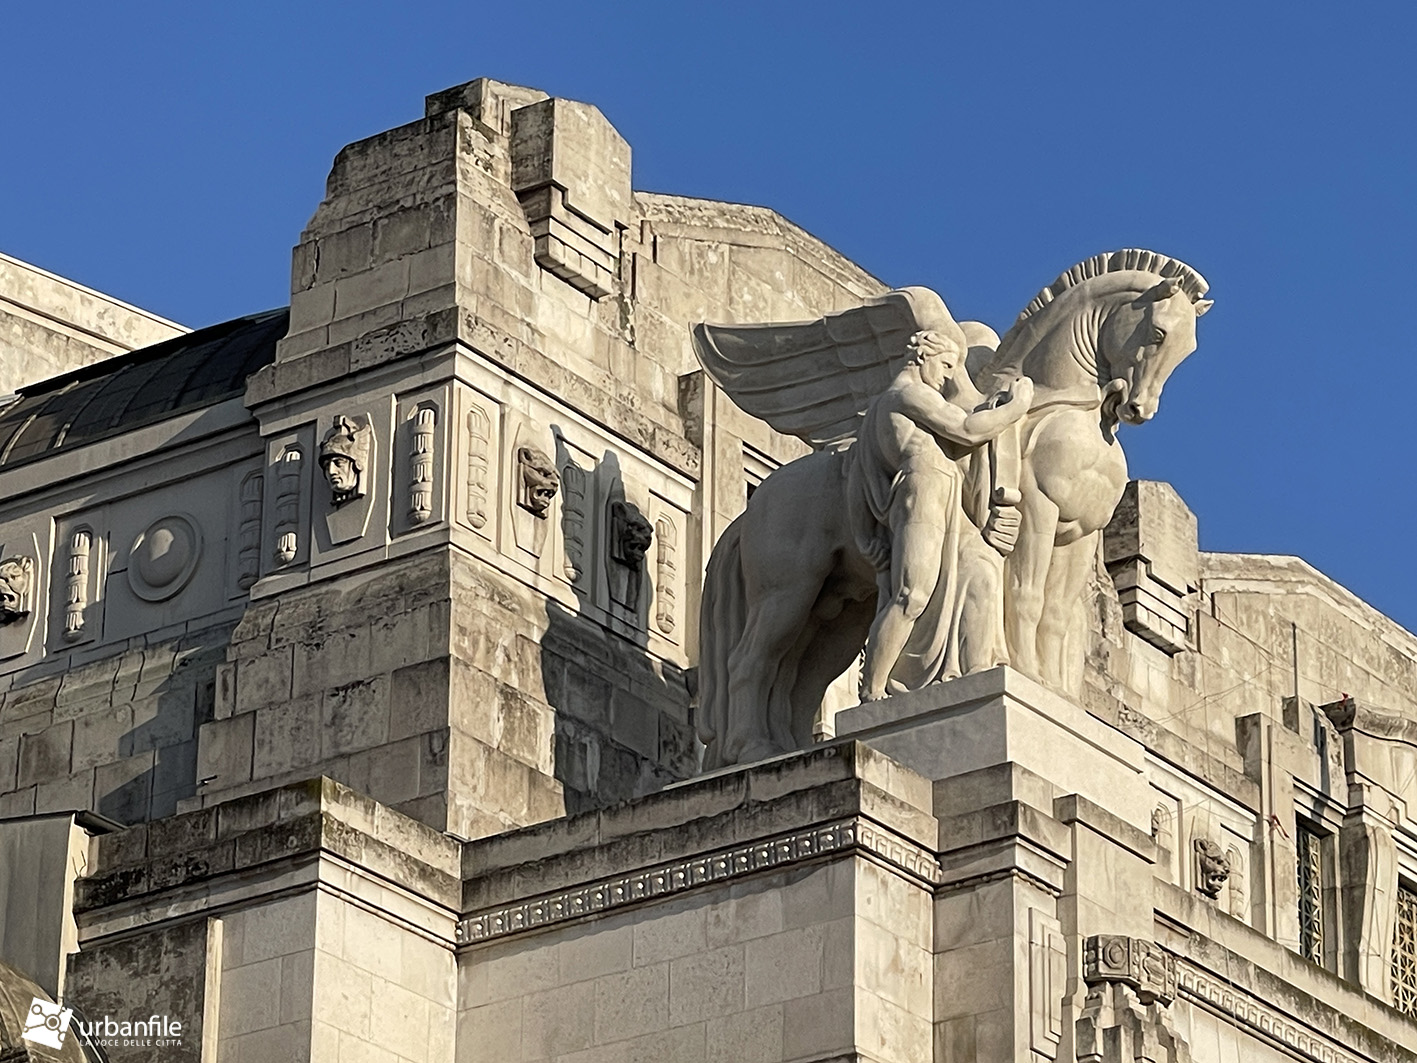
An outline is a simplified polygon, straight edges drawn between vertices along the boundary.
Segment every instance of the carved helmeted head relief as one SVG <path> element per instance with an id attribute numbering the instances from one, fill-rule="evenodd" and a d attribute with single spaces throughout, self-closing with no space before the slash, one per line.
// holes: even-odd
<path id="1" fill-rule="evenodd" d="M 560 479 L 552 460 L 545 452 L 533 446 L 522 446 L 516 451 L 519 476 L 519 505 L 541 519 L 546 518 L 560 485 Z"/>
<path id="2" fill-rule="evenodd" d="M 371 427 L 367 424 L 360 424 L 343 415 L 334 417 L 333 425 L 322 441 L 318 461 L 331 490 L 331 501 L 338 506 L 364 495 L 364 473 L 369 461 Z"/>
<path id="3" fill-rule="evenodd" d="M 11 557 L 0 561 L 0 624 L 9 624 L 22 619 L 30 613 L 30 597 L 33 579 L 33 560 L 23 557 Z"/>
<path id="4" fill-rule="evenodd" d="M 1196 838 L 1194 844 L 1196 859 L 1196 889 L 1209 898 L 1217 898 L 1231 874 L 1231 862 L 1219 844 L 1207 838 Z"/>

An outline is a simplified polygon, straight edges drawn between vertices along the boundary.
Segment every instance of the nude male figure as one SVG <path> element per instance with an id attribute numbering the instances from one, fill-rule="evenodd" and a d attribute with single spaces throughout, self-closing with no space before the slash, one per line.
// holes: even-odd
<path id="1" fill-rule="evenodd" d="M 909 362 L 867 410 L 855 444 L 851 475 L 856 504 L 851 517 L 859 546 L 878 568 L 880 587 L 878 610 L 867 641 L 860 694 L 863 701 L 884 698 L 890 675 L 943 578 L 947 595 L 953 594 L 961 522 L 967 522 L 961 499 L 962 471 L 957 462 L 966 452 L 987 442 L 1026 415 L 1033 397 L 1033 381 L 1021 376 L 1003 401 L 984 408 L 964 366 L 968 346 L 962 329 L 922 331 L 911 338 Z M 955 610 L 954 602 L 944 602 L 946 613 Z"/>

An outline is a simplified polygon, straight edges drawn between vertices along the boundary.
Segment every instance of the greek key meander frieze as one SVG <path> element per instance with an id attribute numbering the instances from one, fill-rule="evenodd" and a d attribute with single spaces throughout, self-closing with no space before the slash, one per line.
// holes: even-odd
<path id="1" fill-rule="evenodd" d="M 1318 1063 L 1365 1063 L 1365 1058 L 1341 1050 L 1326 1038 L 1314 1033 L 1246 993 L 1210 976 L 1181 960 L 1176 965 L 1178 985 L 1182 998 L 1200 1003 L 1284 1045 L 1293 1051 Z"/>
<path id="2" fill-rule="evenodd" d="M 931 887 L 943 880 L 940 866 L 932 853 L 867 820 L 855 817 L 684 860 L 671 862 L 515 904 L 500 906 L 466 916 L 457 925 L 456 939 L 459 944 L 475 944 L 631 905 L 653 898 L 667 896 L 769 870 L 782 869 L 832 853 L 862 852 L 875 856 L 893 868 Z"/>

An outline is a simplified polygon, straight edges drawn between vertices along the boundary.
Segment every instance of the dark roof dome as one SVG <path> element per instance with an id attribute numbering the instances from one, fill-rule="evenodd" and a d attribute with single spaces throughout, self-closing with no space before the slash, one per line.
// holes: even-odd
<path id="1" fill-rule="evenodd" d="M 235 319 L 99 362 L 19 390 L 19 399 L 0 409 L 0 470 L 24 464 L 59 450 L 80 446 L 243 394 L 247 376 L 274 361 L 276 345 L 288 329 L 288 309 L 280 309 Z"/>

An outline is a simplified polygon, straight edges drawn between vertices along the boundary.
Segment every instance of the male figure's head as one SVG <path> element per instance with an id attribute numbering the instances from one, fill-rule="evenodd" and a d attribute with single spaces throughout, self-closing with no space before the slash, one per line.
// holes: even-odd
<path id="1" fill-rule="evenodd" d="M 368 426 L 357 424 L 341 414 L 335 417 L 331 428 L 321 443 L 319 458 L 320 467 L 331 489 L 331 499 L 336 506 L 363 495 L 363 474 L 369 451 Z"/>
<path id="2" fill-rule="evenodd" d="M 963 364 L 968 350 L 968 344 L 963 332 L 956 323 L 950 322 L 948 327 L 920 331 L 911 336 L 907 346 L 908 354 L 907 364 L 917 366 L 922 382 L 934 390 L 941 390 L 945 384 Z"/>

